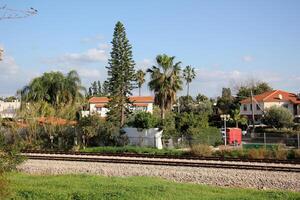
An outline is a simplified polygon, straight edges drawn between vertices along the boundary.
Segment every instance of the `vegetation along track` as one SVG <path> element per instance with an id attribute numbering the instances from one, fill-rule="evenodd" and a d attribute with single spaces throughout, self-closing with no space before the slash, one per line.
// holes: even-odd
<path id="1" fill-rule="evenodd" d="M 300 159 L 287 160 L 269 159 L 257 159 L 239 158 L 217 157 L 202 157 L 196 156 L 178 155 L 159 155 L 140 153 L 111 153 L 83 152 L 57 151 L 35 150 L 25 150 L 21 152 L 24 153 L 29 153 L 46 154 L 50 154 L 71 155 L 75 155 L 102 156 L 112 156 L 125 157 L 146 158 L 155 158 L 174 159 L 195 160 L 201 160 L 222 161 L 228 161 L 241 162 L 245 162 L 250 163 L 248 162 L 262 163 L 266 163 L 287 164 L 300 164 Z"/>
<path id="2" fill-rule="evenodd" d="M 152 165 L 162 165 L 166 166 L 187 167 L 194 167 L 217 168 L 230 169 L 253 170 L 275 171 L 288 172 L 300 172 L 300 167 L 284 166 L 279 166 L 257 165 L 246 164 L 226 163 L 218 163 L 196 162 L 189 162 L 169 160 L 164 160 L 134 159 L 112 158 L 88 157 L 84 157 L 64 156 L 58 155 L 60 156 L 52 155 L 29 155 L 29 154 L 25 156 L 29 159 L 44 160 L 74 161 L 87 162 L 117 163 L 122 164 L 129 164 Z"/>

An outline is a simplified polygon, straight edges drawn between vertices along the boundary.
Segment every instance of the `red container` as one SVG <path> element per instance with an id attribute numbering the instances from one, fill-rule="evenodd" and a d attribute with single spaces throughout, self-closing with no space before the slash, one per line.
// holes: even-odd
<path id="1" fill-rule="evenodd" d="M 227 143 L 231 145 L 237 144 L 240 145 L 242 141 L 242 130 L 239 128 L 228 128 L 226 129 L 227 139 Z"/>

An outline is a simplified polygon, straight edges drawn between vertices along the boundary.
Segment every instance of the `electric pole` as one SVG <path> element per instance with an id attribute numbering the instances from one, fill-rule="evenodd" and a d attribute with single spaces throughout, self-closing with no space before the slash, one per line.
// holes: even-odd
<path id="1" fill-rule="evenodd" d="M 254 136 L 255 130 L 255 122 L 254 107 L 253 95 L 252 88 L 250 92 L 251 94 L 251 104 L 252 110 L 251 108 L 252 114 L 252 123 L 253 125 L 252 136 Z"/>

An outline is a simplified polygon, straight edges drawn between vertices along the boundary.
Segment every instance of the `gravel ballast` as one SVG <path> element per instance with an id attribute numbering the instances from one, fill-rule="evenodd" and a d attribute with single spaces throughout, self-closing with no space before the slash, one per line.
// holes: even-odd
<path id="1" fill-rule="evenodd" d="M 130 164 L 101 163 L 89 162 L 59 161 L 47 160 L 27 160 L 17 168 L 21 171 L 30 174 L 46 175 L 73 174 L 88 174 L 108 176 L 119 176 L 123 177 L 130 176 L 146 176 L 159 177 L 178 182 L 186 182 L 219 186 L 247 188 L 266 189 L 280 189 L 296 191 L 300 192 L 300 173 L 263 171 L 251 170 L 222 169 L 210 168 L 179 167 L 167 166 L 142 165 Z"/>

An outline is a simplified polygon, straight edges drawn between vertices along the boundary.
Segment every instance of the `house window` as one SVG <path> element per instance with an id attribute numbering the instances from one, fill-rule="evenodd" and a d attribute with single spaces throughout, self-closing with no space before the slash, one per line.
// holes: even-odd
<path id="1" fill-rule="evenodd" d="M 261 110 L 259 104 L 256 104 L 256 110 Z"/>
<path id="2" fill-rule="evenodd" d="M 283 107 L 288 109 L 288 104 L 284 104 Z"/>
<path id="3" fill-rule="evenodd" d="M 243 110 L 246 111 L 247 111 L 247 105 L 245 103 L 243 106 Z"/>
<path id="4" fill-rule="evenodd" d="M 97 112 L 101 112 L 102 108 L 100 107 L 96 108 L 97 110 Z"/>

